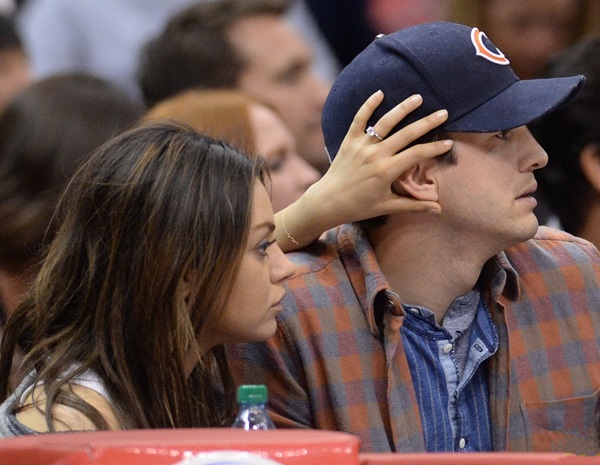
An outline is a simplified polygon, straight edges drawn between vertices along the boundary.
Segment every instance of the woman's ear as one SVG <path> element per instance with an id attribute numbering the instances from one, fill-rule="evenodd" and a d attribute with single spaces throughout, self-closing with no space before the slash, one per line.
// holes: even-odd
<path id="1" fill-rule="evenodd" d="M 590 143 L 584 147 L 580 153 L 580 157 L 579 161 L 581 169 L 584 175 L 596 191 L 600 192 L 600 144 L 594 143 Z"/>
<path id="2" fill-rule="evenodd" d="M 179 298 L 183 299 L 183 301 L 187 304 L 191 293 L 192 283 L 192 272 L 189 267 L 184 274 L 179 284 L 178 288 Z"/>
<path id="3" fill-rule="evenodd" d="M 410 197 L 420 200 L 435 201 L 439 200 L 438 195 L 437 182 L 435 177 L 435 173 L 440 165 L 437 160 L 431 159 L 417 164 L 401 174 L 395 181 L 392 186 L 392 191 L 398 195 Z"/>

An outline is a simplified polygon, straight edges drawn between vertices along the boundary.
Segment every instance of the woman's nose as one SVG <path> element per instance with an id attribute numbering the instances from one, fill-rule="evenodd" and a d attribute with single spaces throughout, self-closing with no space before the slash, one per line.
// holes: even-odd
<path id="1" fill-rule="evenodd" d="M 295 267 L 283 252 L 277 244 L 274 244 L 272 256 L 270 257 L 271 263 L 271 280 L 273 284 L 275 284 L 283 282 L 292 276 L 295 271 Z"/>

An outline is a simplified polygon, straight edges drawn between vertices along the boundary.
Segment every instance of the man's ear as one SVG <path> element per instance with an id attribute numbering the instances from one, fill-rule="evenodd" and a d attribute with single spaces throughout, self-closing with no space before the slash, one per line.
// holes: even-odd
<path id="1" fill-rule="evenodd" d="M 437 182 L 435 175 L 440 165 L 438 161 L 431 159 L 419 163 L 402 173 L 392 185 L 393 190 L 396 194 L 414 198 L 420 200 L 435 201 L 439 200 L 438 195 Z"/>
<path id="2" fill-rule="evenodd" d="M 600 192 L 600 144 L 590 143 L 583 148 L 580 154 L 580 160 L 579 160 L 582 171 L 589 183 L 593 186 L 596 191 Z"/>

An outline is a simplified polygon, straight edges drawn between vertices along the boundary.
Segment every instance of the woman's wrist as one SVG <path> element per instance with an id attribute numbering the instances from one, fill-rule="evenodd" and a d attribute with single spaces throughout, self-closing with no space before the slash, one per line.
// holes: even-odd
<path id="1" fill-rule="evenodd" d="M 275 215 L 276 223 L 276 239 L 282 250 L 287 251 L 295 250 L 314 242 L 324 232 L 332 227 L 337 226 L 332 214 L 331 202 L 324 193 L 319 188 L 318 183 L 309 188 L 301 198 Z"/>

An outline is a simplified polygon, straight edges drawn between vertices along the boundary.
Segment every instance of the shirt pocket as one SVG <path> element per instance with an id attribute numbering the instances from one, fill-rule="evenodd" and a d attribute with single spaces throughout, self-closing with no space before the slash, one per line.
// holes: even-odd
<path id="1" fill-rule="evenodd" d="M 599 436 L 600 420 L 600 389 L 589 396 L 577 397 L 546 402 L 521 403 L 521 410 L 524 418 L 527 437 L 527 447 L 529 451 L 538 452 L 566 452 L 584 455 L 594 455 L 600 453 L 600 440 Z"/>

